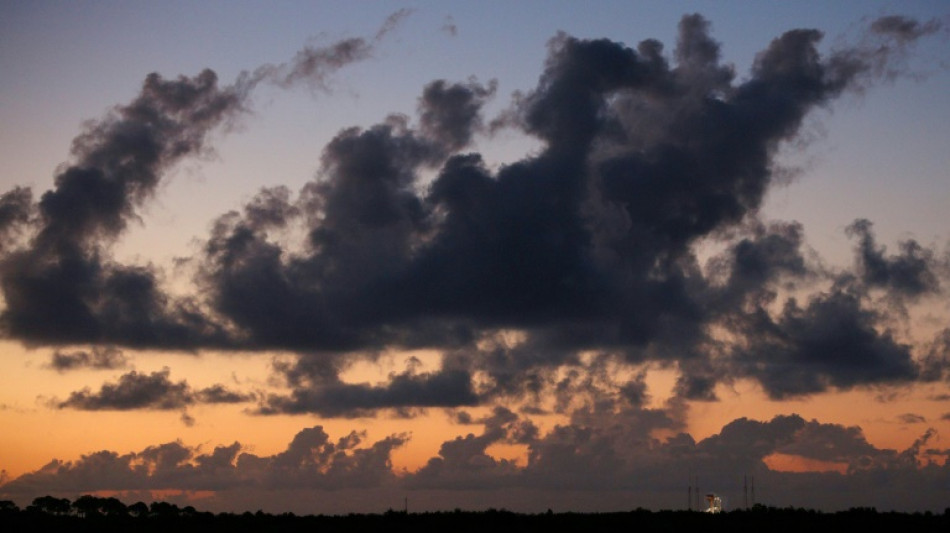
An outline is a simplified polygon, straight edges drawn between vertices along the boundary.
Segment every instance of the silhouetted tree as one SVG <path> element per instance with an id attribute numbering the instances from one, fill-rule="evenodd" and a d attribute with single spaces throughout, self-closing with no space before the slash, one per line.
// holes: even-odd
<path id="1" fill-rule="evenodd" d="M 150 513 L 148 514 L 160 517 L 178 517 L 181 513 L 177 505 L 166 502 L 152 502 L 149 509 Z"/>
<path id="2" fill-rule="evenodd" d="M 950 533 L 950 508 L 941 514 L 931 512 L 913 513 L 883 512 L 871 507 L 859 507 L 832 513 L 793 507 L 779 508 L 762 505 L 715 514 L 687 511 L 651 511 L 641 508 L 627 512 L 605 513 L 557 513 L 551 510 L 533 515 L 493 508 L 483 511 L 462 511 L 410 513 L 390 510 L 381 514 L 313 515 L 296 516 L 292 513 L 271 514 L 262 510 L 217 514 L 199 511 L 190 505 L 181 508 L 169 502 L 136 503 L 127 507 L 117 499 L 83 495 L 73 502 L 47 495 L 36 499 L 25 511 L 20 511 L 12 501 L 0 500 L 0 532 L 52 532 L 103 533 L 135 531 L 142 533 L 212 533 L 220 531 L 231 533 L 278 531 L 288 532 L 343 531 L 350 533 L 420 531 L 450 531 L 454 533 L 469 533 L 489 531 L 516 531 L 524 533 L 559 530 L 576 531 L 633 531 L 643 533 L 705 531 L 822 533 L 826 531 L 875 531 L 927 533 L 931 532 Z"/>
<path id="3" fill-rule="evenodd" d="M 100 509 L 101 512 L 108 516 L 126 516 L 128 513 L 128 509 L 124 503 L 114 497 L 110 497 L 102 499 Z"/>
<path id="4" fill-rule="evenodd" d="M 139 501 L 127 507 L 128 513 L 136 517 L 147 517 L 149 511 L 149 507 L 143 502 Z"/>
<path id="5" fill-rule="evenodd" d="M 96 516 L 100 514 L 100 498 L 90 495 L 82 495 L 72 502 L 72 506 L 76 511 L 79 516 L 86 517 Z"/>
<path id="6" fill-rule="evenodd" d="M 0 500 L 0 513 L 11 512 L 9 513 L 17 512 L 20 510 L 18 506 L 13 501 L 9 500 Z"/>
<path id="7" fill-rule="evenodd" d="M 27 509 L 55 515 L 69 515 L 71 508 L 71 504 L 70 500 L 63 498 L 57 498 L 50 495 L 35 498 Z"/>

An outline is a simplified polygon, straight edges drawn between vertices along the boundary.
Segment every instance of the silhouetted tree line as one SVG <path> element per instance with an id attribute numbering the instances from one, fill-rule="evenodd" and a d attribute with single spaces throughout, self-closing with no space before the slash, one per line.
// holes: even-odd
<path id="1" fill-rule="evenodd" d="M 749 509 L 712 514 L 695 511 L 650 511 L 642 508 L 627 512 L 601 513 L 553 513 L 527 514 L 501 510 L 409 513 L 391 510 L 378 514 L 319 515 L 271 514 L 262 512 L 216 513 L 198 511 L 193 506 L 180 507 L 169 502 L 136 503 L 127 505 L 113 497 L 81 496 L 74 501 L 47 495 L 37 498 L 23 510 L 10 500 L 0 500 L 0 531 L 83 532 L 103 532 L 120 531 L 185 533 L 190 531 L 239 533 L 243 532 L 302 531 L 321 533 L 346 532 L 450 531 L 454 533 L 515 531 L 526 533 L 557 530 L 578 531 L 678 532 L 701 533 L 716 531 L 770 533 L 777 532 L 814 533 L 821 531 L 882 531 L 902 533 L 950 532 L 950 506 L 942 514 L 928 513 L 879 512 L 874 508 L 857 508 L 831 513 L 799 508 L 775 508 L 758 504 Z"/>

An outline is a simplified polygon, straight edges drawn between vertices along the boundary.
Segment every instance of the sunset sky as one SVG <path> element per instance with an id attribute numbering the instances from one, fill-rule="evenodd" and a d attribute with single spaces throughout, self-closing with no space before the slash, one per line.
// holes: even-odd
<path id="1" fill-rule="evenodd" d="M 728 510 L 756 503 L 835 510 L 853 507 L 942 512 L 950 503 L 950 7 L 944 1 L 775 2 L 568 1 L 462 2 L 2 1 L 0 38 L 0 497 L 25 505 L 38 496 L 115 495 L 125 502 L 166 500 L 206 510 L 331 513 L 503 508 L 520 512 L 700 508 L 698 494 L 720 493 Z"/>

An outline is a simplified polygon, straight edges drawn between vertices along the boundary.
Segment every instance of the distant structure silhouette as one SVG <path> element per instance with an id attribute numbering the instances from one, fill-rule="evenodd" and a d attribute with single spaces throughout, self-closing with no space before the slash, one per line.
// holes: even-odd
<path id="1" fill-rule="evenodd" d="M 702 495 L 698 483 L 698 478 L 690 474 L 688 480 L 688 491 L 687 500 L 688 504 L 687 509 L 691 511 L 694 509 L 694 495 L 695 497 L 695 507 L 698 511 L 702 509 Z"/>
<path id="2" fill-rule="evenodd" d="M 743 489 L 744 493 L 744 504 L 745 508 L 748 508 L 755 505 L 754 480 L 754 476 L 749 475 L 744 477 Z"/>

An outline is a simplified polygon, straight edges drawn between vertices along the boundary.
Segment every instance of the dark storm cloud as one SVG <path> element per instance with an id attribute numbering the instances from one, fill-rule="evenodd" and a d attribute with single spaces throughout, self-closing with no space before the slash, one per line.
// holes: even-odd
<path id="1" fill-rule="evenodd" d="M 98 393 L 94 393 L 87 389 L 71 393 L 68 399 L 57 404 L 59 408 L 75 408 L 85 410 L 100 410 L 161 409 L 165 410 L 182 408 L 194 402 L 188 385 L 185 381 L 173 382 L 169 379 L 170 372 L 167 368 L 161 371 L 145 374 L 132 371 L 121 376 L 117 383 L 104 383 Z"/>
<path id="2" fill-rule="evenodd" d="M 128 359 L 121 350 L 111 347 L 93 347 L 88 351 L 82 350 L 71 352 L 56 351 L 52 354 L 49 367 L 61 372 L 82 368 L 101 369 L 118 369 L 125 368 L 128 363 Z"/>
<path id="3" fill-rule="evenodd" d="M 125 228 L 138 206 L 151 197 L 164 171 L 181 158 L 202 152 L 208 131 L 241 109 L 244 98 L 232 88 L 219 88 L 216 74 L 209 69 L 192 78 L 182 77 L 169 81 L 154 72 L 144 82 L 139 96 L 129 105 L 115 108 L 105 119 L 93 124 L 74 141 L 72 152 L 76 161 L 56 177 L 56 188 L 43 194 L 39 203 L 43 226 L 36 240 L 36 248 L 65 248 L 94 242 L 99 238 L 114 238 Z"/>
<path id="4" fill-rule="evenodd" d="M 415 227 L 423 221 L 420 203 L 408 190 L 409 170 L 428 154 L 429 146 L 404 133 L 399 125 L 386 124 L 367 131 L 349 130 L 336 138 L 324 158 L 334 176 L 308 189 L 304 202 L 322 222 L 310 230 L 309 241 L 314 253 L 303 257 L 287 257 L 279 246 L 267 240 L 267 234 L 234 217 L 220 220 L 206 247 L 207 258 L 204 276 L 216 308 L 249 336 L 249 345 L 280 346 L 297 349 L 336 349 L 354 348 L 373 342 L 371 332 L 363 338 L 363 321 L 372 324 L 371 315 L 383 302 L 373 302 L 365 285 L 387 270 L 405 262 L 404 254 Z"/>
<path id="5" fill-rule="evenodd" d="M 415 192 L 417 170 L 437 164 L 447 152 L 461 147 L 480 126 L 478 109 L 492 91 L 476 84 L 453 84 L 434 82 L 420 101 L 422 131 L 413 130 L 405 117 L 394 116 L 370 129 L 349 128 L 339 133 L 323 151 L 321 179 L 307 185 L 294 205 L 289 198 L 267 202 L 267 209 L 261 211 L 284 222 L 291 213 L 299 214 L 308 230 L 305 253 L 295 254 L 268 240 L 270 226 L 257 223 L 250 209 L 220 218 L 205 248 L 206 260 L 202 276 L 216 309 L 248 335 L 247 344 L 252 346 L 342 350 L 384 344 L 395 339 L 405 341 L 410 330 L 385 329 L 385 323 L 400 315 L 408 285 L 391 283 L 390 279 L 412 267 L 412 255 L 432 225 L 422 199 Z"/>
<path id="6" fill-rule="evenodd" d="M 160 371 L 147 374 L 132 371 L 119 377 L 117 382 L 103 384 L 98 392 L 92 392 L 89 388 L 71 393 L 67 399 L 61 402 L 55 402 L 56 407 L 86 410 L 127 410 L 144 409 L 167 410 L 181 409 L 197 403 L 238 403 L 252 400 L 255 396 L 232 391 L 219 384 L 195 391 L 185 380 L 174 382 L 170 379 L 170 370 L 166 368 Z"/>
<path id="7" fill-rule="evenodd" d="M 105 118 L 91 125 L 73 142 L 73 162 L 56 176 L 55 188 L 43 194 L 38 203 L 38 223 L 28 247 L 10 252 L 0 262 L 5 307 L 0 319 L 5 334 L 32 344 L 53 344 L 77 342 L 113 342 L 124 345 L 140 346 L 166 342 L 171 345 L 189 344 L 202 333 L 214 337 L 213 326 L 187 302 L 170 302 L 158 289 L 158 274 L 150 267 L 125 266 L 110 261 L 107 249 L 136 216 L 136 210 L 152 196 L 165 170 L 184 157 L 203 152 L 207 133 L 242 109 L 243 97 L 232 88 L 219 88 L 216 75 L 209 69 L 192 78 L 165 79 L 157 74 L 148 75 L 137 98 L 129 105 L 117 107 Z"/>
<path id="8" fill-rule="evenodd" d="M 450 151 L 463 148 L 469 144 L 473 134 L 482 128 L 480 110 L 483 103 L 494 94 L 497 85 L 493 82 L 486 88 L 474 82 L 467 84 L 450 84 L 444 80 L 437 80 L 427 85 L 419 102 L 419 110 L 421 130 L 429 138 L 442 141 Z"/>
<path id="9" fill-rule="evenodd" d="M 926 294 L 939 292 L 940 286 L 937 273 L 938 267 L 934 252 L 922 246 L 911 238 L 899 243 L 900 255 L 886 256 L 885 248 L 877 245 L 870 220 L 860 219 L 848 226 L 847 231 L 849 235 L 857 238 L 857 271 L 862 282 L 871 287 L 888 289 L 902 296 L 913 298 Z"/>
<path id="10" fill-rule="evenodd" d="M 212 404 L 243 403 L 256 399 L 253 394 L 245 394 L 231 390 L 220 384 L 216 384 L 209 387 L 196 391 L 194 397 L 197 402 Z"/>
<path id="11" fill-rule="evenodd" d="M 756 221 L 738 231 L 732 244 L 724 251 L 708 260 L 706 270 L 710 286 L 696 293 L 703 303 L 709 322 L 720 326 L 743 341 L 738 344 L 745 347 L 732 355 L 728 353 L 730 344 L 700 338 L 700 348 L 707 355 L 715 355 L 719 361 L 714 365 L 707 356 L 693 357 L 680 361 L 680 373 L 674 390 L 678 396 L 695 400 L 716 400 L 715 386 L 721 382 L 728 382 L 736 376 L 747 376 L 747 370 L 736 370 L 731 363 L 737 362 L 741 367 L 750 359 L 755 360 L 758 368 L 768 368 L 768 357 L 762 357 L 762 346 L 754 344 L 760 335 L 768 335 L 760 329 L 774 321 L 773 314 L 766 310 L 777 302 L 780 291 L 792 291 L 822 279 L 820 268 L 807 262 L 802 226 L 797 223 L 772 223 L 767 225 Z M 753 343 L 752 347 L 745 343 L 746 338 Z"/>
<path id="12" fill-rule="evenodd" d="M 714 259 L 710 265 L 712 279 L 725 277 L 722 298 L 727 299 L 721 305 L 732 309 L 736 304 L 735 298 L 761 297 L 762 290 L 771 290 L 777 280 L 787 279 L 793 282 L 805 279 L 814 274 L 813 267 L 807 264 L 803 249 L 804 243 L 804 234 L 802 226 L 797 223 L 774 223 L 767 225 L 757 224 L 722 256 Z"/>
<path id="13" fill-rule="evenodd" d="M 912 379 L 919 375 L 909 348 L 881 329 L 883 317 L 857 284 L 789 297 L 820 273 L 805 261 L 803 229 L 795 222 L 761 222 L 758 211 L 775 180 L 776 156 L 783 143 L 795 140 L 806 117 L 839 97 L 900 73 L 913 40 L 935 32 L 939 25 L 894 18 L 877 21 L 863 43 L 821 54 L 819 30 L 795 29 L 776 38 L 756 57 L 747 78 L 738 80 L 700 14 L 683 16 L 671 57 L 655 39 L 631 47 L 605 39 L 553 38 L 536 88 L 516 95 L 499 124 L 517 128 L 541 142 L 537 151 L 494 170 L 470 148 L 485 128 L 481 110 L 496 91 L 495 83 L 434 81 L 423 88 L 415 118 L 392 114 L 374 126 L 345 128 L 323 149 L 318 176 L 295 195 L 285 187 L 264 188 L 246 207 L 219 216 L 198 257 L 197 295 L 188 300 L 165 295 L 157 268 L 116 264 L 108 253 L 172 164 L 206 150 L 206 136 L 246 108 L 250 90 L 261 82 L 327 88 L 328 75 L 353 62 L 364 60 L 408 12 L 399 11 L 387 20 L 372 39 L 350 38 L 322 48 L 308 47 L 287 64 L 263 67 L 222 88 L 212 71 L 172 81 L 150 74 L 138 98 L 88 128 L 74 143 L 74 160 L 36 204 L 38 224 L 29 246 L 9 252 L 0 262 L 5 308 L 0 318 L 6 336 L 34 344 L 96 343 L 143 348 L 290 350 L 301 356 L 290 396 L 271 396 L 260 409 L 264 412 L 313 412 L 337 416 L 389 408 L 469 405 L 492 398 L 529 398 L 560 386 L 565 398 L 582 387 L 583 377 L 555 378 L 559 368 L 577 366 L 582 351 L 635 363 L 653 360 L 679 364 L 685 373 L 676 390 L 684 398 L 713 399 L 716 384 L 740 377 L 758 379 L 774 397 Z M 861 242 L 858 278 L 865 284 L 913 296 L 937 290 L 931 252 L 907 240 L 898 256 L 885 256 L 865 224 L 851 227 Z M 395 373 L 387 385 L 347 384 L 337 378 L 344 358 L 388 348 L 444 349 L 443 368 L 427 374 Z M 13 225 L 23 225 L 31 200 L 20 191 L 9 198 Z M 697 250 L 710 242 L 727 248 L 709 266 L 701 265 Z M 494 342 L 512 330 L 521 336 L 516 343 Z M 94 406 L 98 396 L 87 393 L 74 399 Z M 297 247 L 286 243 L 287 234 L 305 236 Z M 631 381 L 628 399 L 642 398 Z M 732 342 L 710 335 L 719 327 Z M 488 378 L 475 389 L 476 374 Z"/>
<path id="14" fill-rule="evenodd" d="M 449 348 L 445 361 L 490 376 L 489 394 L 517 394 L 550 386 L 552 369 L 575 362 L 579 350 L 604 349 L 623 352 L 630 361 L 677 357 L 687 370 L 678 388 L 685 397 L 713 399 L 713 387 L 735 366 L 746 368 L 740 375 L 766 380 L 775 395 L 804 393 L 915 377 L 909 349 L 876 329 L 882 322 L 867 302 L 841 293 L 814 296 L 803 309 L 790 300 L 783 315 L 773 316 L 765 310 L 780 294 L 821 274 L 805 261 L 803 229 L 796 223 L 759 223 L 754 220 L 773 179 L 774 157 L 781 143 L 795 138 L 806 115 L 852 88 L 864 88 L 899 50 L 854 48 L 835 51 L 824 59 L 818 51 L 821 32 L 795 29 L 777 38 L 755 60 L 749 79 L 736 83 L 733 68 L 719 64 L 719 48 L 702 16 L 683 17 L 672 63 L 663 56 L 660 42 L 645 40 L 635 49 L 607 40 L 581 40 L 563 34 L 554 38 L 537 88 L 516 99 L 508 121 L 544 142 L 537 154 L 492 171 L 477 153 L 458 153 L 481 128 L 480 108 L 494 87 L 436 81 L 426 87 L 419 104 L 419 125 L 394 115 L 374 127 L 343 130 L 325 149 L 319 179 L 306 186 L 296 202 L 285 196 L 269 210 L 281 216 L 295 208 L 309 233 L 303 251 L 283 248 L 248 213 L 223 217 L 207 246 L 202 278 L 216 310 L 232 321 L 252 345 L 337 352 L 395 345 Z M 925 251 L 907 244 L 901 257 L 885 260 L 890 284 L 905 289 L 932 287 Z M 700 241 L 738 230 L 741 236 L 730 252 L 704 274 L 691 247 Z M 324 414 L 328 391 L 369 392 L 372 388 L 336 384 L 319 392 L 299 387 L 277 410 L 313 409 Z M 707 356 L 731 352 L 706 334 L 711 323 L 750 339 L 733 364 L 712 364 Z M 522 330 L 527 339 L 516 346 L 472 349 L 504 327 Z M 436 179 L 422 188 L 420 170 L 437 168 Z M 835 320 L 845 329 L 821 333 L 821 320 Z"/>
<path id="15" fill-rule="evenodd" d="M 704 293 L 712 316 L 743 341 L 727 348 L 728 356 L 714 367 L 691 361 L 685 362 L 678 390 L 687 398 L 713 398 L 711 388 L 720 381 L 728 381 L 737 376 L 752 377 L 761 382 L 769 394 L 778 398 L 865 385 L 941 379 L 947 365 L 946 349 L 939 335 L 932 343 L 913 346 L 895 338 L 891 328 L 896 315 L 906 315 L 905 303 L 940 293 L 944 268 L 934 251 L 908 239 L 899 243 L 901 254 L 889 255 L 876 243 L 869 220 L 857 220 L 845 230 L 848 235 L 857 238 L 855 269 L 835 273 L 806 259 L 807 250 L 799 224 L 773 224 L 768 228 L 756 225 L 723 254 L 710 261 L 708 271 L 714 290 Z M 874 290 L 884 290 L 885 300 L 871 299 Z"/>
<path id="16" fill-rule="evenodd" d="M 7 336 L 32 344 L 109 343 L 125 346 L 187 348 L 210 345 L 231 346 L 226 330 L 207 314 L 198 301 L 173 298 L 163 293 L 161 272 L 151 266 L 128 266 L 112 261 L 109 252 L 112 244 L 138 216 L 137 211 L 152 198 L 164 174 L 180 160 L 207 152 L 210 132 L 229 123 L 246 110 L 250 91 L 263 80 L 289 86 L 304 82 L 325 88 L 330 74 L 351 63 L 366 59 L 380 40 L 409 13 L 402 9 L 388 18 L 372 40 L 357 38 L 343 40 L 323 48 L 306 47 L 289 65 L 261 67 L 252 74 L 244 73 L 233 86 L 221 87 L 213 70 L 205 70 L 196 76 L 167 79 L 154 72 L 146 77 L 139 95 L 128 105 L 115 107 L 105 118 L 89 124 L 73 142 L 71 162 L 55 177 L 55 188 L 43 194 L 34 207 L 29 189 L 17 188 L 0 197 L 0 241 L 6 254 L 0 261 L 5 308 L 0 316 L 0 325 Z M 18 227 L 25 225 L 34 209 L 38 213 L 28 246 L 8 251 L 6 242 Z"/>
<path id="17" fill-rule="evenodd" d="M 769 395 L 775 399 L 818 392 L 834 387 L 845 390 L 862 385 L 908 382 L 919 376 L 919 369 L 913 359 L 910 346 L 895 339 L 889 331 L 882 332 L 874 327 L 880 320 L 876 312 L 863 307 L 860 296 L 839 291 L 817 295 L 803 307 L 794 299 L 788 300 L 775 320 L 760 311 L 747 317 L 746 323 L 741 326 L 748 344 L 735 355 L 736 371 L 760 381 Z"/>
<path id="18" fill-rule="evenodd" d="M 447 371 L 432 373 L 415 374 L 408 372 L 390 375 L 387 383 L 383 385 L 357 384 L 344 383 L 337 380 L 319 381 L 294 388 L 291 396 L 270 395 L 260 409 L 261 414 L 292 413 L 313 413 L 328 417 L 343 416 L 364 416 L 380 409 L 398 409 L 416 407 L 455 407 L 476 405 L 479 399 L 473 390 L 470 373 L 462 371 Z"/>

